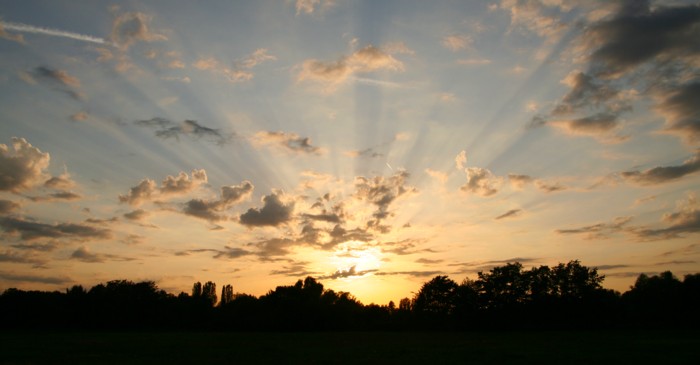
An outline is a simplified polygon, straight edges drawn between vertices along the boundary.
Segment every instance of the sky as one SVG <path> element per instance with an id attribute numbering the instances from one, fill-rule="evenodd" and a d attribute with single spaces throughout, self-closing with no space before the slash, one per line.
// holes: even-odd
<path id="1" fill-rule="evenodd" d="M 89 286 L 115 279 L 151 280 L 170 293 L 189 292 L 195 281 L 231 284 L 236 292 L 258 295 L 311 275 L 333 290 L 350 292 L 363 302 L 383 304 L 411 296 L 434 275 L 446 275 L 458 282 L 515 260 L 527 268 L 576 260 L 606 276 L 603 286 L 625 292 L 640 273 L 653 274 L 668 270 L 679 276 L 700 271 L 700 10 L 698 1 L 605 1 L 585 0 L 421 1 L 286 0 L 264 1 L 1 1 L 0 13 L 0 289 L 62 290 L 76 284 Z"/>

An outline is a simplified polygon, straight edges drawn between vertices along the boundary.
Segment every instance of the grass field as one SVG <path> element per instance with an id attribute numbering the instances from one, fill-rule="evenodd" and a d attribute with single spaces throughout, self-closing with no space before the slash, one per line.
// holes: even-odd
<path id="1" fill-rule="evenodd" d="M 6 332 L 0 332 L 0 364 L 158 364 L 162 363 L 199 364 L 273 363 L 284 364 L 364 364 L 371 363 L 394 364 L 550 364 L 690 364 L 700 360 L 700 333 L 663 331 L 535 332 L 314 332 L 307 333 L 207 332 Z"/>

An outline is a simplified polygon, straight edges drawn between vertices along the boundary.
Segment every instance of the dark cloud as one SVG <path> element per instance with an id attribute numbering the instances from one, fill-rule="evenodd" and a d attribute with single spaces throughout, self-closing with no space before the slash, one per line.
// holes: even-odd
<path id="1" fill-rule="evenodd" d="M 80 86 L 80 82 L 76 77 L 69 75 L 66 71 L 53 69 L 45 66 L 39 66 L 32 71 L 32 75 L 41 81 L 52 87 L 56 90 L 61 92 L 76 100 L 81 100 L 83 97 L 79 90 Z"/>
<path id="2" fill-rule="evenodd" d="M 635 230 L 635 233 L 642 238 L 657 239 L 670 239 L 682 237 L 685 234 L 700 232 L 700 210 L 697 209 L 700 207 L 695 195 L 691 194 L 685 202 L 680 205 L 676 211 L 663 215 L 663 222 L 667 223 L 668 227 L 657 229 L 641 229 Z"/>
<path id="3" fill-rule="evenodd" d="M 18 282 L 39 283 L 44 284 L 65 285 L 73 282 L 73 280 L 68 277 L 62 276 L 50 277 L 34 275 L 26 274 L 19 274 L 4 272 L 0 272 L 0 279 L 8 281 Z"/>
<path id="4" fill-rule="evenodd" d="M 132 261 L 136 259 L 117 255 L 97 253 L 90 252 L 87 247 L 82 246 L 77 249 L 71 254 L 70 258 L 80 261 L 88 263 L 103 263 L 107 261 Z"/>
<path id="5" fill-rule="evenodd" d="M 700 141 L 700 101 L 700 82 L 696 81 L 681 86 L 665 95 L 656 108 L 666 119 L 666 130 L 672 133 L 678 134 L 684 137 L 688 143 L 693 144 Z"/>
<path id="6" fill-rule="evenodd" d="M 528 184 L 535 180 L 531 177 L 527 175 L 513 174 L 508 174 L 508 178 L 511 184 L 514 188 L 521 189 L 523 188 Z"/>
<path id="7" fill-rule="evenodd" d="M 631 171 L 623 172 L 619 175 L 625 180 L 642 185 L 654 185 L 672 181 L 679 179 L 689 174 L 695 173 L 700 170 L 700 153 L 695 153 L 697 154 L 684 161 L 681 165 L 673 166 L 664 166 L 656 167 L 642 171 Z"/>
<path id="8" fill-rule="evenodd" d="M 630 265 L 622 264 L 614 264 L 612 265 L 600 265 L 594 266 L 596 269 L 601 270 L 610 270 L 622 268 L 626 268 L 630 267 Z"/>
<path id="9" fill-rule="evenodd" d="M 142 220 L 149 215 L 149 213 L 142 209 L 138 209 L 133 211 L 123 214 L 123 217 L 128 218 L 126 219 L 138 221 Z"/>
<path id="10" fill-rule="evenodd" d="M 416 188 L 405 185 L 410 175 L 407 171 L 402 170 L 389 177 L 377 176 L 373 178 L 359 177 L 355 178 L 355 197 L 362 201 L 366 201 L 377 207 L 372 215 L 374 219 L 367 222 L 368 228 L 373 228 L 383 232 L 381 222 L 394 214 L 389 211 L 390 205 L 398 198 L 404 195 L 417 192 Z"/>
<path id="11" fill-rule="evenodd" d="M 45 252 L 50 252 L 55 250 L 58 246 L 58 244 L 54 242 L 47 243 L 20 243 L 11 245 L 11 247 L 22 250 L 34 251 Z"/>
<path id="12" fill-rule="evenodd" d="M 291 220 L 294 207 L 294 202 L 284 203 L 280 198 L 281 193 L 273 193 L 273 194 L 262 197 L 263 207 L 261 208 L 251 208 L 240 216 L 240 222 L 247 226 L 277 226 L 285 223 Z"/>
<path id="13" fill-rule="evenodd" d="M 332 223 L 341 223 L 341 217 L 337 214 L 332 213 L 334 214 L 322 213 L 324 214 L 302 214 L 302 217 L 307 219 Z"/>
<path id="14" fill-rule="evenodd" d="M 40 238 L 66 238 L 89 239 L 109 239 L 112 235 L 110 230 L 92 227 L 85 225 L 68 223 L 46 224 L 19 218 L 5 217 L 0 219 L 0 225 L 6 233 L 19 233 L 21 238 L 25 240 L 30 240 Z"/>
<path id="15" fill-rule="evenodd" d="M 301 277 L 318 274 L 315 272 L 310 271 L 306 268 L 308 263 L 304 262 L 295 262 L 288 266 L 283 266 L 283 269 L 272 270 L 269 275 L 281 275 L 295 277 Z"/>
<path id="16" fill-rule="evenodd" d="M 377 158 L 382 157 L 385 155 L 384 154 L 376 151 L 375 148 L 366 148 L 368 149 L 360 150 L 354 150 L 346 152 L 346 153 L 349 157 L 364 158 Z"/>
<path id="17" fill-rule="evenodd" d="M 646 62 L 654 60 L 670 60 L 700 53 L 700 46 L 697 41 L 700 37 L 700 6 L 696 4 L 692 5 L 672 7 L 662 6 L 651 6 L 649 1 L 632 0 L 624 2 L 619 11 L 612 19 L 607 19 L 592 25 L 587 31 L 585 37 L 595 48 L 590 58 L 592 62 L 596 65 L 597 71 L 605 75 L 616 75 L 629 71 Z"/>
<path id="18" fill-rule="evenodd" d="M 425 252 L 435 252 L 431 249 L 416 249 L 417 245 L 426 241 L 415 239 L 405 239 L 400 241 L 385 242 L 380 244 L 382 253 L 389 253 L 402 256 L 405 255 L 410 255 Z"/>
<path id="19" fill-rule="evenodd" d="M 401 275 L 417 277 L 429 277 L 439 275 L 444 273 L 440 271 L 399 271 L 387 272 L 377 271 L 372 275 L 381 276 L 390 276 Z"/>
<path id="20" fill-rule="evenodd" d="M 83 199 L 81 195 L 72 192 L 66 191 L 61 191 L 59 192 L 51 193 L 45 196 L 39 196 L 27 197 L 32 201 L 36 202 L 67 201 L 71 201 Z"/>
<path id="21" fill-rule="evenodd" d="M 555 182 L 557 183 L 552 183 L 540 180 L 537 180 L 535 183 L 538 189 L 539 189 L 545 192 L 550 193 L 565 190 L 567 189 L 567 187 L 560 184 L 561 183 Z"/>
<path id="22" fill-rule="evenodd" d="M 4 144 L 0 144 L 0 191 L 20 192 L 31 188 L 36 185 L 42 184 L 45 180 L 44 170 L 48 167 L 50 159 L 49 154 L 41 152 L 38 148 L 34 147 L 23 138 L 12 137 L 12 148 Z"/>
<path id="23" fill-rule="evenodd" d="M 247 250 L 240 248 L 225 246 L 225 249 L 218 252 L 213 258 L 219 258 L 234 259 L 253 254 L 253 253 Z"/>
<path id="24" fill-rule="evenodd" d="M 415 261 L 415 262 L 427 265 L 438 264 L 443 262 L 445 261 L 441 259 L 437 259 L 433 260 L 433 259 L 420 258 Z"/>
<path id="25" fill-rule="evenodd" d="M 464 170 L 467 175 L 467 183 L 460 187 L 461 191 L 470 192 L 485 197 L 491 196 L 497 193 L 499 190 L 502 179 L 492 174 L 490 170 L 484 168 L 474 167 L 469 167 Z"/>
<path id="26" fill-rule="evenodd" d="M 202 138 L 211 142 L 221 145 L 229 143 L 235 135 L 232 133 L 226 134 L 217 129 L 207 127 L 194 120 L 185 120 L 179 124 L 163 118 L 156 117 L 151 119 L 135 121 L 135 125 L 154 128 L 156 136 L 163 139 L 174 138 L 179 141 L 180 136 L 188 136 L 196 138 Z"/>
<path id="27" fill-rule="evenodd" d="M 252 183 L 248 181 L 243 181 L 240 185 L 224 186 L 221 189 L 221 197 L 217 200 L 211 200 L 193 199 L 185 203 L 183 210 L 185 214 L 197 217 L 211 221 L 217 221 L 227 219 L 224 215 L 219 214 L 234 205 L 241 202 L 252 194 L 254 187 Z"/>
<path id="28" fill-rule="evenodd" d="M 297 240 L 286 238 L 273 238 L 260 241 L 248 243 L 247 246 L 254 247 L 258 249 L 257 254 L 262 257 L 277 256 L 285 256 L 289 254 L 289 248 L 299 244 Z"/>
<path id="29" fill-rule="evenodd" d="M 42 266 L 46 264 L 46 260 L 38 258 L 34 255 L 28 254 L 25 252 L 16 252 L 9 250 L 0 251 L 0 262 L 17 263 L 24 263 L 33 264 L 37 266 Z"/>
<path id="30" fill-rule="evenodd" d="M 19 209 L 21 205 L 17 203 L 9 200 L 0 199 L 0 214 L 7 214 L 15 211 Z"/>
<path id="31" fill-rule="evenodd" d="M 75 186 L 75 183 L 67 173 L 59 176 L 54 176 L 50 178 L 44 182 L 44 186 L 53 189 L 63 189 L 61 190 L 69 189 Z"/>
<path id="32" fill-rule="evenodd" d="M 605 239 L 616 233 L 627 231 L 630 230 L 625 225 L 631 221 L 633 217 L 618 217 L 609 223 L 599 223 L 592 225 L 569 229 L 560 229 L 556 230 L 556 233 L 561 234 L 585 234 L 587 239 Z"/>
<path id="33" fill-rule="evenodd" d="M 511 210 L 510 210 L 505 213 L 494 218 L 495 220 L 499 220 L 507 218 L 514 218 L 519 216 L 523 213 L 522 209 L 513 209 Z"/>
<path id="34" fill-rule="evenodd" d="M 291 152 L 298 153 L 317 154 L 317 155 L 322 153 L 321 149 L 312 145 L 309 137 L 302 137 L 295 133 L 278 132 L 268 131 L 259 131 L 253 138 L 253 142 L 259 145 L 275 145 Z"/>
<path id="35" fill-rule="evenodd" d="M 352 266 L 347 270 L 339 270 L 331 274 L 317 277 L 320 280 L 324 280 L 328 279 L 333 280 L 337 279 L 358 276 L 363 276 L 369 273 L 379 271 L 375 269 L 361 270 L 360 271 L 356 270 L 356 266 Z"/>

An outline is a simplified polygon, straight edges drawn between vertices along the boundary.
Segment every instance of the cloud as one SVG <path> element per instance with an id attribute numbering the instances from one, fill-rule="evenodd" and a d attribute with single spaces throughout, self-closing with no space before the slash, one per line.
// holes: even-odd
<path id="1" fill-rule="evenodd" d="M 75 186 L 76 184 L 68 173 L 65 173 L 58 176 L 54 176 L 50 178 L 44 182 L 44 186 L 48 188 L 55 189 L 69 189 Z"/>
<path id="2" fill-rule="evenodd" d="M 377 271 L 376 269 L 360 270 L 361 271 L 356 270 L 356 266 L 354 265 L 347 270 L 339 270 L 331 274 L 317 277 L 317 279 L 322 280 L 326 280 L 328 279 L 333 280 L 343 278 L 358 276 L 363 276 L 369 273 L 372 273 Z"/>
<path id="3" fill-rule="evenodd" d="M 21 35 L 7 34 L 4 30 L 10 30 L 24 33 L 39 34 L 60 37 L 92 43 L 103 44 L 110 44 L 102 38 L 73 32 L 44 27 L 39 27 L 20 23 L 0 22 L 0 37 L 23 43 L 24 39 Z"/>
<path id="4" fill-rule="evenodd" d="M 606 112 L 601 112 L 593 115 L 579 118 L 571 119 L 551 120 L 547 124 L 557 128 L 567 134 L 578 136 L 588 136 L 596 138 L 602 142 L 612 142 L 612 143 L 625 141 L 628 138 L 614 133 L 620 129 L 619 115 L 614 113 Z"/>
<path id="5" fill-rule="evenodd" d="M 284 203 L 281 198 L 282 193 L 274 192 L 272 194 L 263 196 L 262 200 L 263 204 L 263 208 L 251 208 L 240 216 L 240 223 L 250 227 L 261 226 L 277 226 L 286 223 L 292 219 L 292 215 L 294 208 L 294 202 Z"/>
<path id="6" fill-rule="evenodd" d="M 567 189 L 567 187 L 557 182 L 553 183 L 548 182 L 541 180 L 536 180 L 534 184 L 538 187 L 537 188 L 547 193 L 550 193 L 565 190 Z"/>
<path id="7" fill-rule="evenodd" d="M 382 249 L 380 250 L 384 253 L 389 253 L 401 256 L 415 254 L 425 252 L 435 252 L 430 249 L 416 249 L 417 244 L 424 243 L 424 240 L 412 239 L 405 239 L 400 241 L 387 242 L 381 243 Z"/>
<path id="8" fill-rule="evenodd" d="M 440 259 L 434 259 L 436 260 L 424 258 L 420 258 L 415 261 L 415 262 L 427 265 L 438 264 L 444 262 L 444 260 Z"/>
<path id="9" fill-rule="evenodd" d="M 114 44 L 124 51 L 137 42 L 144 42 L 163 41 L 168 39 L 164 35 L 155 33 L 149 29 L 149 24 L 152 19 L 152 17 L 140 12 L 129 12 L 116 17 L 112 25 L 111 39 Z"/>
<path id="10" fill-rule="evenodd" d="M 289 254 L 289 248 L 298 244 L 296 240 L 285 238 L 270 238 L 272 239 L 267 239 L 256 242 L 252 242 L 247 244 L 248 246 L 255 247 L 258 249 L 257 255 L 261 256 L 263 258 L 274 256 L 284 256 Z"/>
<path id="11" fill-rule="evenodd" d="M 320 155 L 323 152 L 321 148 L 313 146 L 309 137 L 302 137 L 294 133 L 265 131 L 261 131 L 256 133 L 252 140 L 256 145 L 276 145 L 288 151 L 296 153 L 303 153 Z"/>
<path id="12" fill-rule="evenodd" d="M 138 221 L 142 220 L 149 215 L 149 213 L 142 209 L 138 209 L 124 214 L 122 216 L 130 220 Z"/>
<path id="13" fill-rule="evenodd" d="M 374 273 L 374 275 L 379 276 L 390 276 L 401 275 L 417 277 L 429 277 L 437 275 L 444 274 L 444 272 L 438 271 L 399 271 L 385 272 L 379 271 Z"/>
<path id="14" fill-rule="evenodd" d="M 345 81 L 352 75 L 360 73 L 367 73 L 380 70 L 402 71 L 404 67 L 402 62 L 401 62 L 385 51 L 379 48 L 370 45 L 354 52 L 348 56 L 344 56 L 335 61 L 327 62 L 311 59 L 304 61 L 301 66 L 301 70 L 298 75 L 298 80 L 303 81 L 308 80 L 323 83 L 332 88 L 332 87 Z"/>
<path id="15" fill-rule="evenodd" d="M 308 271 L 306 262 L 292 262 L 290 266 L 285 266 L 281 269 L 274 270 L 270 271 L 270 275 L 281 275 L 295 277 L 301 277 L 318 274 L 316 272 Z"/>
<path id="16" fill-rule="evenodd" d="M 523 211 L 522 209 L 512 209 L 503 214 L 498 216 L 493 219 L 498 220 L 509 218 L 514 218 L 519 216 L 522 215 Z"/>
<path id="17" fill-rule="evenodd" d="M 205 170 L 201 169 L 194 169 L 191 174 L 191 178 L 184 172 L 180 172 L 177 177 L 168 175 L 162 182 L 160 187 L 157 186 L 156 182 L 150 179 L 144 179 L 138 185 L 131 188 L 127 194 L 123 195 L 119 195 L 119 201 L 123 203 L 127 203 L 133 206 L 138 206 L 145 202 L 150 201 L 156 198 L 176 196 L 183 195 L 192 191 L 202 185 L 206 183 L 208 179 Z"/>
<path id="18" fill-rule="evenodd" d="M 695 194 L 689 194 L 686 200 L 679 202 L 676 211 L 664 214 L 662 218 L 663 222 L 667 223 L 668 227 L 657 229 L 642 229 L 635 231 L 639 236 L 644 238 L 667 239 L 678 238 L 685 234 L 700 232 L 700 205 Z"/>
<path id="19" fill-rule="evenodd" d="M 16 263 L 20 263 L 33 264 L 36 266 L 44 266 L 47 262 L 46 260 L 38 258 L 32 255 L 25 253 L 20 253 L 9 250 L 0 251 L 0 262 Z"/>
<path id="20" fill-rule="evenodd" d="M 535 180 L 531 177 L 527 175 L 515 174 L 508 174 L 508 179 L 511 184 L 512 187 L 518 189 L 522 189 L 527 185 L 534 181 Z"/>
<path id="21" fill-rule="evenodd" d="M 9 200 L 1 199 L 0 200 L 0 214 L 4 215 L 15 211 L 19 209 L 21 205 L 17 203 Z"/>
<path id="22" fill-rule="evenodd" d="M 450 35 L 443 37 L 441 43 L 444 47 L 450 49 L 453 53 L 461 50 L 470 48 L 473 42 L 472 38 L 466 35 L 455 34 L 454 35 Z"/>
<path id="23" fill-rule="evenodd" d="M 585 234 L 587 239 L 604 239 L 608 238 L 612 235 L 621 232 L 628 231 L 627 227 L 624 226 L 631 221 L 633 217 L 618 217 L 609 223 L 599 223 L 592 225 L 569 229 L 560 229 L 556 230 L 556 233 L 565 235 L 570 234 Z"/>
<path id="24" fill-rule="evenodd" d="M 593 50 L 590 58 L 591 62 L 595 64 L 597 71 L 609 77 L 614 77 L 629 71 L 648 61 L 668 61 L 681 59 L 687 56 L 697 55 L 700 51 L 697 41 L 700 36 L 700 6 L 696 4 L 672 7 L 656 5 L 652 7 L 649 1 L 631 1 L 624 4 L 613 18 L 594 23 L 586 32 L 585 39 Z"/>
<path id="25" fill-rule="evenodd" d="M 230 82 L 235 83 L 247 81 L 253 79 L 254 75 L 251 70 L 257 65 L 266 61 L 276 60 L 275 56 L 268 54 L 268 49 L 260 48 L 244 58 L 235 62 L 235 67 L 231 68 L 226 66 L 220 61 L 213 57 L 201 58 L 196 61 L 192 66 L 199 70 L 209 71 L 215 74 L 220 74 L 226 77 Z"/>
<path id="26" fill-rule="evenodd" d="M 0 22 L 0 38 L 1 38 L 20 43 L 25 43 L 23 35 L 19 34 L 13 34 L 9 33 L 6 31 L 8 23 Z"/>
<path id="27" fill-rule="evenodd" d="M 44 153 L 22 138 L 12 137 L 12 151 L 6 144 L 0 144 L 0 191 L 20 192 L 31 188 L 36 185 L 43 183 L 46 179 L 44 171 L 49 165 L 50 157 L 48 153 Z"/>
<path id="28" fill-rule="evenodd" d="M 34 202 L 44 202 L 65 201 L 71 201 L 83 199 L 81 195 L 68 191 L 58 191 L 60 192 L 51 193 L 45 196 L 27 196 L 27 198 Z"/>
<path id="29" fill-rule="evenodd" d="M 63 238 L 86 239 L 106 239 L 111 238 L 112 234 L 109 229 L 95 228 L 87 225 L 68 223 L 46 224 L 20 218 L 8 217 L 0 218 L 0 225 L 6 233 L 14 234 L 19 233 L 22 240 L 31 240 L 39 238 Z"/>
<path id="30" fill-rule="evenodd" d="M 64 285 L 74 282 L 69 277 L 63 276 L 50 277 L 27 274 L 19 274 L 4 272 L 0 272 L 0 279 L 8 281 L 18 282 L 39 283 L 43 284 Z"/>
<path id="31" fill-rule="evenodd" d="M 81 86 L 79 79 L 65 72 L 67 71 L 54 69 L 44 66 L 39 66 L 32 70 L 31 75 L 51 86 L 56 90 L 66 94 L 67 95 L 76 100 L 80 100 L 83 98 L 83 94 L 79 90 Z"/>
<path id="32" fill-rule="evenodd" d="M 301 14 L 312 14 L 320 9 L 326 9 L 333 6 L 336 2 L 333 0 L 296 0 L 295 7 L 297 16 Z"/>
<path id="33" fill-rule="evenodd" d="M 519 29 L 534 33 L 552 43 L 564 34 L 568 25 L 560 20 L 564 18 L 562 15 L 571 9 L 564 1 L 503 0 L 502 0 L 499 7 L 510 12 L 512 29 Z"/>
<path id="34" fill-rule="evenodd" d="M 700 151 L 693 156 L 686 160 L 681 165 L 673 166 L 661 166 L 641 171 L 636 170 L 623 172 L 619 174 L 624 180 L 641 185 L 656 185 L 677 180 L 687 175 L 692 174 L 700 170 Z"/>
<path id="35" fill-rule="evenodd" d="M 88 119 L 89 118 L 89 114 L 87 112 L 81 111 L 80 112 L 70 115 L 70 119 L 77 122 L 78 121 L 84 121 Z"/>
<path id="36" fill-rule="evenodd" d="M 666 118 L 666 131 L 671 133 L 680 135 L 690 144 L 694 144 L 700 141 L 700 102 L 700 81 L 695 81 L 681 86 L 665 95 L 662 101 L 657 104 L 655 109 Z"/>
<path id="37" fill-rule="evenodd" d="M 183 211 L 185 214 L 197 217 L 211 221 L 216 221 L 223 220 L 225 217 L 219 214 L 219 213 L 251 196 L 254 188 L 252 183 L 248 181 L 243 181 L 240 185 L 224 186 L 221 189 L 221 197 L 217 200 L 211 200 L 193 199 L 185 203 Z"/>
<path id="38" fill-rule="evenodd" d="M 356 177 L 355 182 L 355 197 L 360 200 L 373 204 L 376 208 L 372 215 L 373 219 L 367 222 L 367 227 L 381 231 L 385 231 L 387 227 L 380 225 L 382 221 L 394 214 L 389 211 L 390 205 L 398 198 L 407 194 L 417 192 L 417 188 L 406 185 L 407 180 L 411 174 L 404 170 L 400 170 L 393 175 L 386 178 L 382 176 L 377 176 L 373 178 L 360 177 Z"/>
<path id="39" fill-rule="evenodd" d="M 132 258 L 109 254 L 94 253 L 89 251 L 88 247 L 82 246 L 72 252 L 70 258 L 72 259 L 88 263 L 103 263 L 109 260 L 118 261 L 131 261 L 136 260 Z"/>
<path id="40" fill-rule="evenodd" d="M 459 188 L 463 191 L 473 193 L 483 197 L 487 197 L 496 194 L 499 190 L 503 180 L 502 178 L 494 175 L 488 169 L 477 167 L 467 167 L 467 158 L 466 151 L 462 150 L 455 158 L 455 165 L 458 170 L 462 170 L 466 173 L 467 183 Z"/>
<path id="41" fill-rule="evenodd" d="M 471 66 L 480 65 L 487 65 L 492 63 L 492 60 L 488 59 L 480 58 L 472 58 L 468 59 L 461 59 L 457 61 L 458 64 L 463 65 Z"/>
<path id="42" fill-rule="evenodd" d="M 43 252 L 50 252 L 55 250 L 59 245 L 55 242 L 49 242 L 47 243 L 20 243 L 11 245 L 11 247 L 22 250 L 34 251 Z"/>
<path id="43" fill-rule="evenodd" d="M 164 118 L 155 117 L 148 120 L 139 120 L 134 122 L 135 125 L 146 127 L 154 128 L 156 136 L 163 139 L 174 138 L 179 141 L 179 136 L 190 136 L 196 138 L 204 138 L 219 145 L 223 145 L 229 142 L 233 136 L 233 134 L 224 135 L 219 129 L 215 129 L 201 125 L 200 123 L 194 120 L 185 120 L 180 123 L 176 123 Z"/>

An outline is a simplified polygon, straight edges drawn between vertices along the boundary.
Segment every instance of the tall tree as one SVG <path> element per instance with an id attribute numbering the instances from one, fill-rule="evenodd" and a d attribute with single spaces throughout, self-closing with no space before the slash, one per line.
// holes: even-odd
<path id="1" fill-rule="evenodd" d="M 202 297 L 212 306 L 216 305 L 217 299 L 216 288 L 216 284 L 210 281 L 208 281 L 203 285 L 202 290 Z"/>
<path id="2" fill-rule="evenodd" d="M 227 284 L 222 287 L 221 297 L 220 300 L 220 304 L 218 305 L 222 306 L 232 302 L 233 300 L 233 290 L 231 285 Z"/>

